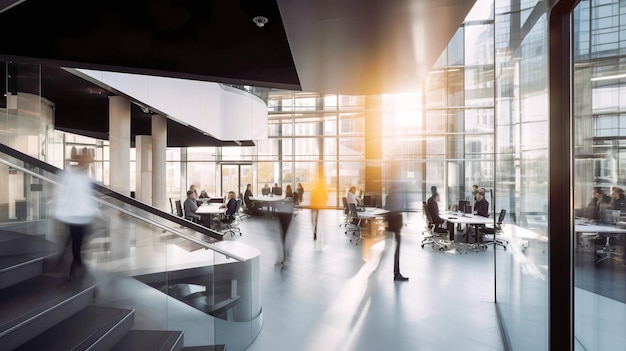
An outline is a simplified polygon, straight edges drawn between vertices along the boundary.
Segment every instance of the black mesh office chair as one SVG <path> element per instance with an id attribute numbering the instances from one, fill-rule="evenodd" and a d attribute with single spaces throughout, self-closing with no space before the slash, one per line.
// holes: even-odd
<path id="1" fill-rule="evenodd" d="M 189 217 L 185 216 L 182 205 L 180 200 L 176 200 L 175 203 L 176 210 L 176 214 L 177 216 L 193 222 L 196 223 L 200 224 L 200 222 L 197 218 Z"/>
<path id="2" fill-rule="evenodd" d="M 481 232 L 488 235 L 493 235 L 493 239 L 486 244 L 500 245 L 506 250 L 508 243 L 508 241 L 504 239 L 498 238 L 498 236 L 502 231 L 502 223 L 505 217 L 506 213 L 506 209 L 501 209 L 497 222 L 495 226 L 485 226 L 480 229 Z"/>
<path id="3" fill-rule="evenodd" d="M 357 209 L 355 204 L 348 204 L 349 213 L 348 218 L 348 224 L 346 227 L 346 234 L 350 233 L 357 238 L 351 238 L 349 242 L 353 242 L 358 245 L 358 242 L 362 240 L 363 238 L 361 230 L 361 218 L 359 218 Z"/>
<path id="4" fill-rule="evenodd" d="M 444 230 L 434 223 L 429 210 L 427 202 L 423 202 L 423 211 L 426 217 L 428 230 L 422 233 L 427 233 L 427 237 L 423 239 L 421 247 L 423 248 L 425 244 L 430 244 L 437 245 L 439 251 L 450 248 L 453 243 L 449 240 L 441 237 L 442 233 L 447 236 L 448 232 Z"/>
<path id="5" fill-rule="evenodd" d="M 364 195 L 363 198 L 362 202 L 364 206 L 370 207 L 371 206 L 372 196 L 368 195 Z"/>
<path id="6" fill-rule="evenodd" d="M 241 205 L 241 201 L 242 200 L 238 199 L 236 208 L 233 213 L 229 213 L 228 210 L 221 216 L 220 220 L 221 226 L 220 230 L 222 231 L 224 235 L 229 234 L 233 237 L 237 232 L 241 236 L 242 234 L 238 224 L 238 219 L 237 215 L 239 211 Z"/>
<path id="7" fill-rule="evenodd" d="M 343 226 L 347 228 L 347 227 L 349 224 L 349 215 L 350 217 L 348 202 L 347 204 L 347 199 L 346 197 L 342 197 L 343 211 L 343 222 L 339 224 L 339 228 Z M 346 233 L 347 235 L 347 230 Z"/>

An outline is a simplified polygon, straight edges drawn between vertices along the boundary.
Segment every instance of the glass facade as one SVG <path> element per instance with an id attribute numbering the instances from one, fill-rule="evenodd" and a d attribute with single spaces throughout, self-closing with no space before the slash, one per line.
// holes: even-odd
<path id="1" fill-rule="evenodd" d="M 626 134 L 626 105 L 624 65 L 626 48 L 626 5 L 622 0 L 588 0 L 579 2 L 574 12 L 573 51 L 573 145 L 574 209 L 576 216 L 574 228 L 574 268 L 575 334 L 576 348 L 583 350 L 607 350 L 626 343 L 626 337 L 622 331 L 625 325 L 626 305 L 624 252 L 626 247 L 625 225 L 626 209 L 620 205 L 619 190 L 613 190 L 613 186 L 622 189 L 626 186 L 624 162 L 626 154 L 622 151 Z"/>
<path id="2" fill-rule="evenodd" d="M 383 196 L 391 179 L 407 182 L 410 194 L 407 210 L 418 210 L 430 194 L 431 185 L 439 188 L 442 209 L 469 197 L 472 184 L 487 188 L 492 216 L 506 209 L 505 230 L 510 237 L 507 250 L 493 249 L 495 281 L 492 291 L 509 350 L 550 350 L 549 303 L 554 297 L 549 293 L 551 236 L 549 207 L 550 197 L 549 36 L 549 4 L 541 1 L 478 0 L 416 92 L 375 96 L 353 96 L 272 90 L 262 92 L 268 106 L 268 139 L 256 141 L 256 146 L 223 148 L 173 148 L 167 150 L 167 198 L 182 199 L 191 184 L 217 198 L 232 190 L 243 191 L 249 182 L 257 195 L 264 184 L 295 187 L 299 182 L 305 188 L 303 206 L 308 205 L 310 192 L 322 171 L 329 193 L 328 207 L 342 207 L 341 198 L 352 185 L 360 191 Z M 602 204 L 602 211 L 589 209 L 595 187 L 610 196 L 612 186 L 626 189 L 626 124 L 626 39 L 626 2 L 617 0 L 581 0 L 573 14 L 572 171 L 574 183 L 572 212 L 578 217 L 571 238 L 574 256 L 575 345 L 579 350 L 606 350 L 626 342 L 621 330 L 625 324 L 626 306 L 624 255 L 626 251 L 626 220 L 612 211 L 616 204 Z M 61 168 L 73 150 L 85 147 L 95 150 L 94 178 L 108 185 L 109 151 L 108 142 L 53 131 L 50 106 L 39 97 L 38 85 L 20 81 L 7 86 L 18 86 L 21 100 L 5 88 L 0 107 L 9 111 L 28 111 L 24 116 L 6 113 L 0 121 L 1 141 Z M 4 64 L 2 75 L 21 69 L 37 69 L 37 65 Z M 6 193 L 1 202 L 13 203 L 18 195 Z M 611 224 L 610 230 L 590 224 Z M 131 190 L 135 166 L 131 164 Z"/>

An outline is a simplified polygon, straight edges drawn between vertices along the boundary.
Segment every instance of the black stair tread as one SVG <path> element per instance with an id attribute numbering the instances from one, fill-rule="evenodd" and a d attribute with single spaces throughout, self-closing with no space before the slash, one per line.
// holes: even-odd
<path id="1" fill-rule="evenodd" d="M 183 351 L 224 351 L 226 350 L 226 346 L 222 344 L 220 345 L 213 345 L 199 346 L 185 347 L 184 346 Z"/>
<path id="2" fill-rule="evenodd" d="M 111 350 L 112 351 L 143 350 L 158 350 L 162 351 L 171 350 L 178 350 L 182 349 L 183 339 L 183 331 L 164 331 L 142 330 L 131 330 Z"/>
<path id="3" fill-rule="evenodd" d="M 0 334 L 48 309 L 53 307 L 73 297 L 78 294 L 92 290 L 94 286 L 91 281 L 85 279 L 77 281 L 69 281 L 65 278 L 59 278 L 45 275 L 41 275 L 0 290 L 0 330 Z"/>
<path id="4" fill-rule="evenodd" d="M 46 255 L 60 251 L 58 245 L 42 238 L 31 235 L 20 233 L 3 230 L 0 230 L 0 257 L 36 253 L 42 253 Z"/>
<path id="5" fill-rule="evenodd" d="M 97 306 L 91 305 L 81 310 L 14 350 L 57 350 L 61 351 L 70 350 L 84 350 L 91 346 L 108 332 L 123 321 L 129 318 L 133 318 L 134 310 Z"/>

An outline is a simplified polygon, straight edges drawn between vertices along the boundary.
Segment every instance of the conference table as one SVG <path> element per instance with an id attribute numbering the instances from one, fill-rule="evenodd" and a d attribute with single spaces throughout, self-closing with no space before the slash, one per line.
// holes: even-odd
<path id="1" fill-rule="evenodd" d="M 291 201 L 290 199 L 280 196 L 264 195 L 259 196 L 253 196 L 248 198 L 256 203 L 260 203 L 262 207 L 267 207 L 266 217 L 272 217 L 272 210 L 276 208 L 275 204 L 279 202 L 286 201 Z"/>
<path id="2" fill-rule="evenodd" d="M 595 263 L 597 264 L 605 260 L 615 259 L 616 254 L 612 251 L 610 238 L 615 237 L 622 236 L 622 239 L 625 243 L 622 254 L 622 259 L 623 261 L 623 256 L 626 250 L 626 228 L 621 225 L 626 225 L 626 222 L 619 226 L 614 224 L 601 224 L 587 220 L 581 219 L 575 219 L 575 229 L 576 235 L 587 236 L 591 236 L 593 240 L 598 235 L 605 236 L 605 243 L 603 249 L 596 251 L 594 248 L 594 254 L 605 254 L 606 256 L 599 258 Z"/>
<path id="3" fill-rule="evenodd" d="M 200 215 L 203 219 L 204 223 L 206 223 L 209 228 L 216 230 L 214 223 L 219 222 L 221 215 L 225 213 L 226 209 L 219 207 L 223 204 L 217 203 L 206 203 L 198 207 L 195 213 Z"/>
<path id="4" fill-rule="evenodd" d="M 357 209 L 357 213 L 358 217 L 366 219 L 373 219 L 382 217 L 390 211 L 383 209 L 382 209 L 375 207 L 358 207 Z"/>
<path id="5" fill-rule="evenodd" d="M 464 213 L 465 212 L 451 211 L 440 211 L 440 217 L 448 222 L 448 229 L 450 233 L 450 240 L 454 240 L 454 229 L 455 225 L 465 224 L 467 226 L 474 226 L 474 242 L 473 246 L 476 251 L 479 247 L 478 240 L 478 232 L 477 227 L 492 223 L 495 221 L 491 218 L 485 217 L 477 215 Z M 468 239 L 469 239 L 466 235 L 466 245 L 470 246 Z"/>

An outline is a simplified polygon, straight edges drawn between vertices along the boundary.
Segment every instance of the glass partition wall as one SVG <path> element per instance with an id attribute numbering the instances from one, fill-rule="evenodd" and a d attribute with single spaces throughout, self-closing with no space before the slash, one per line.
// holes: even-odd
<path id="1" fill-rule="evenodd" d="M 626 343 L 626 336 L 623 331 L 626 320 L 626 210 L 622 193 L 626 186 L 626 106 L 626 43 L 622 35 L 626 30 L 626 8 L 621 0 L 586 0 L 579 3 L 573 13 L 573 144 L 574 212 L 576 216 L 572 237 L 574 249 L 574 275 L 575 345 L 578 350 L 604 350 L 620 348 Z"/>

